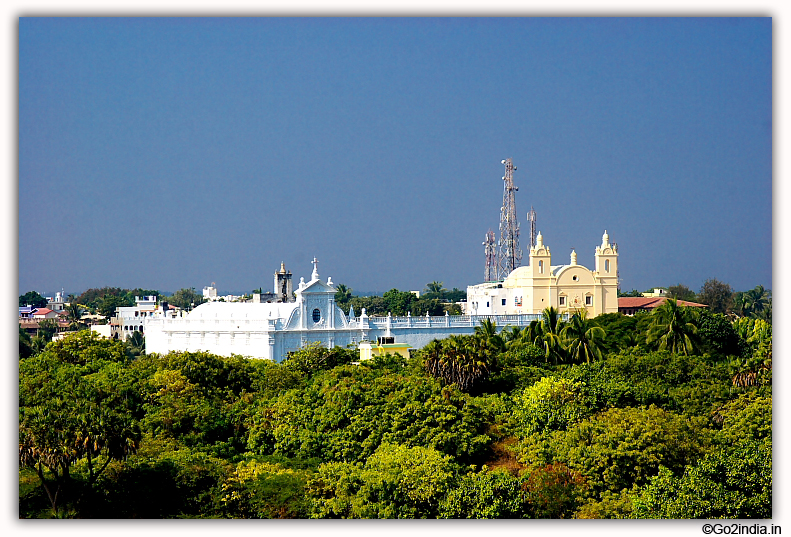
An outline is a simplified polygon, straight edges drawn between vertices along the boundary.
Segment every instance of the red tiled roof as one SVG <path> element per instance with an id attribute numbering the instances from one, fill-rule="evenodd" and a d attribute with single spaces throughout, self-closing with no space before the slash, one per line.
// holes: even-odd
<path id="1" fill-rule="evenodd" d="M 663 297 L 618 297 L 618 308 L 653 308 L 657 306 L 657 302 L 661 300 L 664 301 Z"/>
<path id="2" fill-rule="evenodd" d="M 36 315 L 45 315 L 49 313 L 53 312 L 53 310 L 46 308 L 37 308 L 33 313 L 34 317 Z"/>
<path id="3" fill-rule="evenodd" d="M 653 309 L 665 303 L 667 299 L 666 297 L 618 297 L 618 305 L 619 309 L 637 308 L 648 309 Z M 677 300 L 679 306 L 696 307 L 708 307 L 707 305 L 703 304 L 680 300 Z"/>

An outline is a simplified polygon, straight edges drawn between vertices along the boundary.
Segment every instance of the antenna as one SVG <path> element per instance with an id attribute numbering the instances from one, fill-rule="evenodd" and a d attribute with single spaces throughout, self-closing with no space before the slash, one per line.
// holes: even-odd
<path id="1" fill-rule="evenodd" d="M 503 280 L 516 268 L 521 265 L 522 252 L 519 246 L 519 224 L 516 216 L 515 193 L 518 189 L 513 183 L 513 173 L 517 168 L 513 165 L 512 157 L 501 161 L 505 166 L 503 201 L 500 218 L 500 237 L 497 261 L 497 280 Z"/>
<path id="2" fill-rule="evenodd" d="M 536 243 L 537 227 L 537 218 L 536 213 L 533 207 L 531 205 L 531 210 L 527 214 L 527 219 L 529 227 L 529 235 L 530 233 L 529 242 L 529 246 L 532 250 Z"/>
<path id="3" fill-rule="evenodd" d="M 485 265 L 485 271 L 484 282 L 496 281 L 497 263 L 496 241 L 494 232 L 489 228 L 485 236 L 485 241 L 482 243 L 485 247 L 485 256 L 486 260 Z"/>

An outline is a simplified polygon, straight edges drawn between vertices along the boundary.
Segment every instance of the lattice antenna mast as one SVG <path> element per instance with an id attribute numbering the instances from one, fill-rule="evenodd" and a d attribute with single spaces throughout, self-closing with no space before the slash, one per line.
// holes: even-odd
<path id="1" fill-rule="evenodd" d="M 484 282 L 496 281 L 497 275 L 497 252 L 495 234 L 490 228 L 485 237 L 483 244 L 485 247 L 485 256 L 486 260 Z"/>
<path id="2" fill-rule="evenodd" d="M 527 214 L 527 219 L 529 226 L 530 239 L 529 246 L 532 250 L 536 243 L 537 229 L 537 218 L 536 213 L 533 207 L 531 205 L 531 210 Z"/>
<path id="3" fill-rule="evenodd" d="M 522 253 L 519 247 L 519 225 L 516 214 L 515 193 L 518 189 L 513 183 L 513 173 L 517 168 L 513 165 L 512 158 L 501 161 L 505 166 L 503 201 L 500 219 L 500 236 L 498 258 L 498 269 L 497 280 L 503 280 L 516 268 L 521 265 Z"/>

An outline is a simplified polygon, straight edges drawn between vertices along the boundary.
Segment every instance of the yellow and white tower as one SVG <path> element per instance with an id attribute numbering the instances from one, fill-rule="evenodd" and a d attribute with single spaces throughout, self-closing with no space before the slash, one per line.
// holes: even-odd
<path id="1" fill-rule="evenodd" d="M 618 299 L 617 295 L 618 279 L 618 253 L 617 244 L 610 244 L 608 232 L 605 230 L 602 239 L 602 244 L 596 247 L 595 252 L 595 264 L 596 282 L 599 289 L 596 294 L 597 300 L 594 308 L 596 315 L 603 313 L 618 312 Z"/>

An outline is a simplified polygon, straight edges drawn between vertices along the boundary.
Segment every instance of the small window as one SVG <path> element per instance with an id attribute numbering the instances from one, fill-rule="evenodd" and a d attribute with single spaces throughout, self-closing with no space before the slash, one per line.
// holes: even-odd
<path id="1" fill-rule="evenodd" d="M 566 305 L 565 304 L 565 298 L 567 297 L 562 296 L 560 297 L 559 298 L 559 304 L 562 306 Z"/>
<path id="2" fill-rule="evenodd" d="M 574 275 L 572 278 L 572 280 L 576 282 L 579 279 L 577 275 Z"/>
<path id="3" fill-rule="evenodd" d="M 539 273 L 542 274 L 543 274 L 543 261 L 540 260 L 538 263 Z"/>
<path id="4" fill-rule="evenodd" d="M 586 306 L 588 306 L 592 305 L 592 296 L 589 295 L 585 297 L 585 302 Z"/>
<path id="5" fill-rule="evenodd" d="M 506 306 L 506 300 L 508 299 L 503 298 L 502 301 L 502 306 Z"/>
<path id="6" fill-rule="evenodd" d="M 609 260 L 605 260 L 605 265 L 604 263 L 605 271 L 605 272 L 609 272 Z"/>
<path id="7" fill-rule="evenodd" d="M 317 308 L 313 310 L 312 314 L 312 318 L 314 323 L 318 323 L 321 319 L 321 314 L 320 310 Z"/>
<path id="8" fill-rule="evenodd" d="M 514 302 L 515 300 L 515 306 L 520 307 L 522 306 L 522 298 L 520 295 L 519 297 L 515 297 Z"/>
<path id="9" fill-rule="evenodd" d="M 488 308 L 490 305 L 489 301 L 486 302 L 486 307 Z"/>

